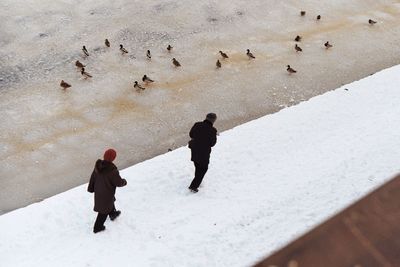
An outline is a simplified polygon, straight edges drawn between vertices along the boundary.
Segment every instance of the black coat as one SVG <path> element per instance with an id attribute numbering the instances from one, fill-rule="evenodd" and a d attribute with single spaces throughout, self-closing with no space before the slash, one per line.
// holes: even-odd
<path id="1" fill-rule="evenodd" d="M 204 121 L 195 123 L 189 133 L 191 140 L 189 143 L 189 147 L 192 153 L 191 160 L 194 162 L 204 165 L 208 165 L 210 157 L 211 149 L 216 143 L 217 139 L 217 130 L 213 126 L 211 122 L 206 120 Z"/>
<path id="2" fill-rule="evenodd" d="M 115 196 L 116 187 L 124 187 L 128 182 L 120 177 L 117 167 L 111 162 L 98 159 L 96 163 L 93 173 L 92 173 L 88 187 L 88 192 L 94 193 L 94 201 L 95 199 L 94 211 L 104 214 L 107 214 L 111 212 L 114 206 Z"/>

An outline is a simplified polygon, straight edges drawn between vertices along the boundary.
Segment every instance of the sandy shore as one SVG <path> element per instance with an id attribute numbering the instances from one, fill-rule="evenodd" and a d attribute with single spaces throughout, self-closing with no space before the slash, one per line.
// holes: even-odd
<path id="1" fill-rule="evenodd" d="M 77 8 L 68 8 L 65 4 L 28 1 L 23 7 L 8 0 L 0 5 L 0 18 L 8 23 L 0 27 L 0 32 L 5 38 L 0 41 L 0 56 L 5 59 L 0 65 L 0 109 L 2 113 L 0 132 L 0 183 L 2 190 L 0 197 L 0 210 L 4 212 L 21 207 L 87 182 L 95 161 L 106 147 L 114 147 L 120 152 L 116 164 L 123 168 L 184 145 L 188 140 L 187 133 L 193 123 L 210 111 L 216 112 L 220 117 L 216 127 L 222 131 L 264 115 L 272 113 L 386 68 L 400 63 L 400 1 L 335 1 L 329 4 L 310 1 L 287 1 L 281 4 L 274 1 L 253 1 L 250 5 L 239 1 L 234 5 L 229 1 L 200 3 L 188 1 L 184 3 L 153 1 L 145 4 L 120 1 L 112 5 L 106 1 L 85 3 Z M 139 94 L 133 88 L 133 81 L 146 73 L 156 80 L 155 84 Z M 77 59 L 83 61 L 94 78 L 90 80 L 83 80 L 72 64 Z M 231 58 L 223 61 L 221 70 L 214 69 L 219 50 L 226 51 Z M 303 36 L 302 53 L 295 53 L 293 39 L 298 34 Z M 123 42 L 133 57 L 122 57 L 115 46 Z M 62 78 L 73 84 L 69 91 L 64 92 L 57 86 Z M 86 59 L 81 58 L 79 48 L 86 43 L 92 55 Z M 106 35 L 112 42 L 112 49 L 99 48 Z M 289 76 L 284 69 L 288 63 L 298 70 L 298 74 Z M 171 64 L 171 57 L 176 57 L 182 64 L 182 69 L 175 69 Z M 244 53 L 249 47 L 256 56 L 256 60 L 249 61 Z M 144 52 L 150 48 L 154 54 L 151 61 L 146 60 Z M 322 45 L 328 40 L 335 46 L 327 52 Z M 170 55 L 164 49 L 170 42 L 175 48 Z M 379 22 L 373 28 L 367 24 L 369 17 Z M 300 9 L 308 10 L 306 17 L 299 17 Z M 317 14 L 322 14 L 322 21 L 314 21 Z M 35 5 L 44 5 L 39 9 L 29 8 Z"/>

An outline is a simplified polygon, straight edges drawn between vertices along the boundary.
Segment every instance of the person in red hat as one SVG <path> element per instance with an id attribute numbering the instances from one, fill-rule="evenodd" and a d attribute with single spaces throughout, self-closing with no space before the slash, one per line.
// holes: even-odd
<path id="1" fill-rule="evenodd" d="M 105 230 L 104 223 L 109 215 L 112 221 L 116 219 L 121 213 L 121 211 L 117 211 L 114 206 L 116 187 L 122 187 L 127 185 L 127 181 L 121 178 L 118 170 L 113 162 L 115 159 L 117 154 L 114 149 L 109 149 L 104 152 L 103 160 L 99 159 L 97 160 L 88 185 L 88 192 L 94 193 L 94 211 L 98 212 L 93 231 L 95 233 Z"/>

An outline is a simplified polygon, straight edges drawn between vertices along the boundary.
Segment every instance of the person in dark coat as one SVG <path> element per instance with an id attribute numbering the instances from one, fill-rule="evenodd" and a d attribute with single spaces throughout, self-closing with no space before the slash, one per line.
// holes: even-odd
<path id="1" fill-rule="evenodd" d="M 104 154 L 103 160 L 99 159 L 97 160 L 88 185 L 88 192 L 94 193 L 94 211 L 98 212 L 93 231 L 95 233 L 105 230 L 104 223 L 109 215 L 111 220 L 115 220 L 122 212 L 116 210 L 114 206 L 116 187 L 122 187 L 127 185 L 127 181 L 121 178 L 118 169 L 113 163 L 116 157 L 116 151 L 113 149 L 108 149 Z"/>
<path id="2" fill-rule="evenodd" d="M 192 192 L 197 193 L 200 185 L 208 169 L 209 161 L 210 160 L 211 148 L 216 144 L 217 138 L 217 130 L 213 126 L 217 118 L 216 114 L 210 113 L 203 122 L 198 122 L 194 124 L 190 131 L 189 135 L 191 139 L 189 142 L 189 147 L 191 150 L 191 159 L 194 163 L 195 167 L 195 176 L 192 182 L 189 187 Z"/>

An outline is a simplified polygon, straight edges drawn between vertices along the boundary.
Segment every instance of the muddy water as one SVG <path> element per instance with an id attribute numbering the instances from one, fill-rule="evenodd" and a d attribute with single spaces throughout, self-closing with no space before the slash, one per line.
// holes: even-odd
<path id="1" fill-rule="evenodd" d="M 333 1 L 322 4 L 316 1 L 254 1 L 250 4 L 239 1 L 226 1 L 197 3 L 188 1 L 184 3 L 149 1 L 146 5 L 134 2 L 134 9 L 128 1 L 106 2 L 84 2 L 79 8 L 43 1 L 41 9 L 29 9 L 36 2 L 28 1 L 24 7 L 6 0 L 2 5 L 0 17 L 8 22 L 0 28 L 2 36 L 0 53 L 3 59 L 0 65 L 0 108 L 2 112 L 0 132 L 0 184 L 2 188 L 0 196 L 0 210 L 7 211 L 38 201 L 87 181 L 95 161 L 107 147 L 115 147 L 119 153 L 116 165 L 123 168 L 181 146 L 187 142 L 187 133 L 194 121 L 201 120 L 207 112 L 214 111 L 220 116 L 216 127 L 221 131 L 300 102 L 400 62 L 398 43 L 400 39 L 400 1 Z M 157 81 L 138 94 L 133 88 L 133 80 L 139 80 L 144 73 Z M 72 63 L 77 59 L 83 61 L 94 78 L 90 80 L 82 79 Z M 295 53 L 293 38 L 298 34 L 303 36 L 303 53 Z M 218 70 L 214 67 L 220 50 L 224 50 L 231 58 L 221 61 L 223 66 Z M 131 56 L 122 56 L 114 46 L 124 42 Z M 91 54 L 90 58 L 83 58 L 79 50 L 82 43 L 88 46 Z M 59 90 L 58 84 L 61 78 L 71 83 L 72 87 L 66 91 Z M 101 48 L 105 34 L 112 42 L 112 49 Z M 288 75 L 285 70 L 287 63 L 299 71 L 296 75 Z M 177 57 L 183 68 L 177 69 L 171 65 L 171 57 Z M 249 47 L 257 60 L 248 60 L 244 52 Z M 153 55 L 152 61 L 146 60 L 144 52 L 151 48 Z M 328 40 L 335 46 L 329 50 L 324 49 L 323 44 Z M 170 42 L 175 48 L 171 54 L 164 50 Z M 366 23 L 370 17 L 379 23 L 372 27 Z M 297 16 L 301 9 L 307 10 L 307 17 Z M 314 21 L 317 14 L 322 14 L 322 21 Z M 42 11 L 47 15 L 47 21 L 42 21 Z M 37 37 L 42 31 L 47 37 Z"/>

